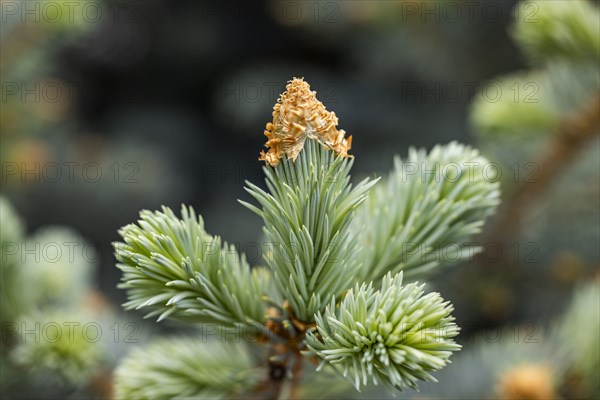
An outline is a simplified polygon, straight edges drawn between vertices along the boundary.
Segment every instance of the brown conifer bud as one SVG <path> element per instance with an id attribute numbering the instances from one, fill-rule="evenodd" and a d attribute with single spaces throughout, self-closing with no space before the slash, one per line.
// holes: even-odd
<path id="1" fill-rule="evenodd" d="M 316 97 L 316 92 L 310 90 L 310 85 L 301 78 L 295 78 L 288 83 L 285 91 L 278 100 L 273 109 L 273 121 L 268 123 L 264 133 L 268 139 L 265 145 L 268 149 L 266 153 L 261 151 L 259 159 L 265 161 L 272 166 L 277 166 L 284 155 L 294 161 L 302 150 L 306 139 L 316 140 L 322 145 L 332 150 L 337 154 L 343 157 L 350 157 L 347 152 L 351 149 L 352 137 L 345 138 L 345 131 L 337 129 L 338 119 L 334 112 L 327 111 L 325 107 Z"/>
<path id="2" fill-rule="evenodd" d="M 554 388 L 554 381 L 551 370 L 545 365 L 525 364 L 516 367 L 505 372 L 498 381 L 497 388 L 498 399 L 515 400 L 529 399 L 534 400 L 544 400 L 557 398 Z"/>

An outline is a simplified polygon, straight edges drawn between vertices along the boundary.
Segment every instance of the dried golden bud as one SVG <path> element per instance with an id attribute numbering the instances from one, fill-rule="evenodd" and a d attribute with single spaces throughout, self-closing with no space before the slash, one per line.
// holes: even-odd
<path id="1" fill-rule="evenodd" d="M 264 133 L 268 139 L 265 145 L 268 149 L 266 153 L 261 151 L 259 159 L 265 161 L 272 166 L 277 166 L 284 155 L 294 161 L 302 149 L 307 138 L 315 140 L 324 146 L 332 150 L 342 157 L 350 157 L 347 152 L 351 149 L 352 136 L 345 138 L 345 131 L 337 129 L 338 119 L 334 112 L 327 111 L 325 107 L 316 97 L 316 92 L 310 90 L 310 85 L 301 78 L 295 78 L 289 81 L 285 91 L 278 100 L 273 109 L 273 121 L 268 123 Z"/>

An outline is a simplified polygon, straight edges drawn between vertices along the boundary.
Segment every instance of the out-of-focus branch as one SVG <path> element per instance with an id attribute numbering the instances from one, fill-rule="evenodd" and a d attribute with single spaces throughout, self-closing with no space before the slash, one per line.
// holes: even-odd
<path id="1" fill-rule="evenodd" d="M 501 218 L 497 222 L 488 237 L 488 242 L 499 243 L 506 243 L 512 236 L 518 232 L 522 223 L 522 219 L 536 199 L 547 191 L 555 179 L 561 172 L 580 152 L 588 143 L 600 133 L 600 93 L 589 100 L 581 109 L 567 117 L 561 123 L 559 129 L 545 151 L 537 161 L 538 173 L 533 182 L 522 182 L 514 191 L 512 196 L 503 202 L 502 208 L 498 214 Z"/>

